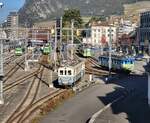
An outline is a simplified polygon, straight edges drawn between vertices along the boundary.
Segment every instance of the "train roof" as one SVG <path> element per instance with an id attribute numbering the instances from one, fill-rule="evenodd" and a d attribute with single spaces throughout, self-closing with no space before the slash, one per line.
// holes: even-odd
<path id="1" fill-rule="evenodd" d="M 82 62 L 85 62 L 81 60 L 65 60 L 63 61 L 62 62 L 61 67 L 73 67 Z"/>

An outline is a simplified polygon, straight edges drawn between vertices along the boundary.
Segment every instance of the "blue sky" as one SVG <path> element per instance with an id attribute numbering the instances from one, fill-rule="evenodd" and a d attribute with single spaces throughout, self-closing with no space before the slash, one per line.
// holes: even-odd
<path id="1" fill-rule="evenodd" d="M 20 7 L 21 8 L 23 5 L 25 0 L 0 0 L 0 2 L 3 2 L 4 3 L 4 7 L 2 8 L 0 8 L 0 22 L 4 22 L 2 21 L 6 20 L 7 16 L 8 15 L 10 11 L 18 11 Z"/>

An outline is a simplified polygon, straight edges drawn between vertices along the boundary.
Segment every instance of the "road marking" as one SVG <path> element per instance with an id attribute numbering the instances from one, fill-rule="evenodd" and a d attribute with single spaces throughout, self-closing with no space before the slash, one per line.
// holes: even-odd
<path id="1" fill-rule="evenodd" d="M 113 105 L 111 104 L 113 104 L 124 98 L 124 96 L 122 96 L 116 99 L 112 102 L 108 104 L 103 108 L 101 109 L 93 115 L 92 116 L 89 121 L 88 123 L 94 123 L 97 117 L 103 112 L 107 109 Z"/>

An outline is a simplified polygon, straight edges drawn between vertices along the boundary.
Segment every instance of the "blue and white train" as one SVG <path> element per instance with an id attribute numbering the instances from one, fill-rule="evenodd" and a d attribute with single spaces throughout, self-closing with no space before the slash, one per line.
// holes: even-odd
<path id="1" fill-rule="evenodd" d="M 64 86 L 74 86 L 76 82 L 84 76 L 85 72 L 85 65 L 84 61 L 81 61 L 81 62 L 74 64 L 62 67 L 61 66 L 58 70 L 58 84 Z"/>
<path id="2" fill-rule="evenodd" d="M 112 69 L 115 70 L 120 70 L 126 72 L 130 72 L 134 69 L 135 59 L 132 57 L 118 56 L 112 56 Z M 104 67 L 108 68 L 109 66 L 109 56 L 107 55 L 103 55 L 99 57 L 99 64 L 103 67 Z"/>

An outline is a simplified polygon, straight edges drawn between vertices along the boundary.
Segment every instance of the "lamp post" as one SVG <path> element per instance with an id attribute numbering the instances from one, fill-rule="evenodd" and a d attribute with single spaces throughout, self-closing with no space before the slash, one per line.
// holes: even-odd
<path id="1" fill-rule="evenodd" d="M 112 30 L 110 25 L 109 30 L 109 45 L 108 43 L 109 47 L 109 76 L 111 76 L 111 72 L 112 64 L 112 57 L 111 59 L 112 53 Z"/>
<path id="2" fill-rule="evenodd" d="M 28 43 L 28 29 L 26 24 L 26 30 L 25 43 L 25 71 L 28 71 L 29 68 L 27 56 L 28 51 L 27 47 Z"/>
<path id="3" fill-rule="evenodd" d="M 71 37 L 72 41 L 71 39 L 71 44 L 72 46 L 73 48 L 74 41 L 74 20 L 71 20 Z M 74 50 L 72 47 L 71 51 L 71 58 L 73 61 L 73 50 Z"/>

